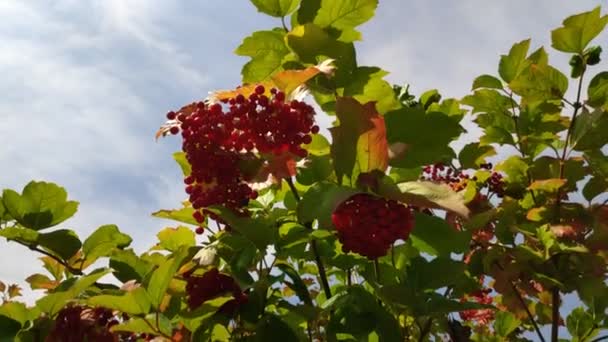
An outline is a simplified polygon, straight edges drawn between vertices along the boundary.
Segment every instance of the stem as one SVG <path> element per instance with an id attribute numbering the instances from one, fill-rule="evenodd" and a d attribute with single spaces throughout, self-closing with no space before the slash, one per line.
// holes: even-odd
<path id="1" fill-rule="evenodd" d="M 604 340 L 608 340 L 608 335 L 604 335 L 606 336 L 602 336 L 595 339 L 590 342 L 599 342 Z"/>
<path id="2" fill-rule="evenodd" d="M 512 289 L 526 313 L 534 328 L 536 332 L 539 337 L 540 341 L 545 342 L 544 336 L 542 334 L 538 325 L 535 320 L 533 316 L 520 293 L 517 289 L 514 283 L 509 279 L 509 282 Z M 504 269 L 498 262 L 494 263 L 503 271 L 505 270 Z"/>
<path id="3" fill-rule="evenodd" d="M 286 25 L 284 18 L 285 17 L 281 17 L 281 22 L 282 26 L 285 31 L 289 32 L 289 30 Z"/>
<path id="4" fill-rule="evenodd" d="M 172 337 L 163 333 L 160 329 L 155 328 L 148 320 L 146 317 L 142 317 L 144 322 L 148 325 L 148 327 L 154 331 L 155 333 L 168 339 L 171 341 L 174 341 Z"/>
<path id="5" fill-rule="evenodd" d="M 312 252 L 313 252 L 321 280 L 321 284 L 323 289 L 327 300 L 332 297 L 331 289 L 328 281 L 326 271 L 317 247 L 316 240 L 312 239 L 310 243 Z M 300 202 L 301 198 L 291 178 L 285 178 L 286 181 L 295 198 L 296 202 Z M 306 223 L 305 225 L 309 230 L 313 229 L 311 223 Z"/>
<path id="6" fill-rule="evenodd" d="M 39 248 L 35 245 L 30 245 L 24 242 L 17 240 L 10 240 L 17 242 L 17 243 L 29 248 L 31 250 L 38 252 L 47 256 L 51 258 L 56 261 L 63 266 L 71 273 L 75 275 L 82 275 L 83 273 L 81 270 L 74 268 L 65 262 L 65 261 L 58 257 L 46 251 Z"/>
<path id="7" fill-rule="evenodd" d="M 560 318 L 559 308 L 561 300 L 560 297 L 560 293 L 559 288 L 555 287 L 552 290 L 552 318 L 551 341 L 554 342 L 558 342 L 559 317 Z"/>
<path id="8" fill-rule="evenodd" d="M 381 280 L 380 274 L 380 270 L 379 263 L 377 259 L 374 259 L 374 263 L 373 261 L 374 267 L 374 271 L 377 284 L 378 283 L 380 283 L 380 278 Z"/>

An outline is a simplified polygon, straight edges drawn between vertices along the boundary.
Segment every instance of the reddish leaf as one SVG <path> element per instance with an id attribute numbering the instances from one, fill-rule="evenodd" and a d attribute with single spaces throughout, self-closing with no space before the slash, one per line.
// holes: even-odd
<path id="1" fill-rule="evenodd" d="M 356 162 L 359 161 L 360 172 L 369 172 L 373 170 L 385 171 L 388 164 L 388 144 L 386 140 L 386 130 L 383 117 L 380 117 L 373 102 L 362 104 L 350 97 L 338 97 L 336 103 L 336 113 L 341 125 L 330 129 L 333 138 L 331 152 L 335 162 L 336 173 L 339 180 L 344 175 L 351 175 Z"/>
<path id="2" fill-rule="evenodd" d="M 18 296 L 22 296 L 21 291 L 22 290 L 19 285 L 15 284 L 10 284 L 12 285 L 9 285 L 7 292 L 9 296 L 11 299 Z"/>

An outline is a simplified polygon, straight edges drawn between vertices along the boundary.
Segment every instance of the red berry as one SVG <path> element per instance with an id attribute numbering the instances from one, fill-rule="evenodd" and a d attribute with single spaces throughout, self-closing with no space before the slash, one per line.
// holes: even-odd
<path id="1" fill-rule="evenodd" d="M 195 231 L 196 234 L 201 235 L 204 233 L 204 228 L 200 226 L 196 228 Z"/>
<path id="2" fill-rule="evenodd" d="M 259 85 L 257 86 L 256 86 L 254 91 L 255 91 L 256 94 L 261 95 L 265 92 L 265 89 L 263 85 Z"/>
<path id="3" fill-rule="evenodd" d="M 313 126 L 312 125 L 311 132 L 311 133 L 316 134 L 318 134 L 320 130 L 319 126 L 315 126 L 317 125 Z"/>
<path id="4" fill-rule="evenodd" d="M 172 126 L 169 131 L 170 131 L 171 134 L 175 135 L 179 133 L 179 127 L 175 126 Z"/>
<path id="5" fill-rule="evenodd" d="M 174 120 L 177 116 L 177 114 L 175 112 L 171 111 L 167 113 L 166 116 L 168 120 Z"/>

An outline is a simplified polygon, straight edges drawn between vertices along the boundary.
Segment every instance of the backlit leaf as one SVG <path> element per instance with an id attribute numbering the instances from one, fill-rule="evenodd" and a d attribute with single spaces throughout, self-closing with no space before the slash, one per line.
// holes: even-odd
<path id="1" fill-rule="evenodd" d="M 591 40 L 601 33 L 608 22 L 608 15 L 602 16 L 598 5 L 594 10 L 571 16 L 567 18 L 563 21 L 563 26 L 551 32 L 552 46 L 556 49 L 564 52 L 577 53 L 581 54 L 585 49 Z"/>
<path id="2" fill-rule="evenodd" d="M 289 14 L 296 10 L 301 0 L 251 0 L 251 1 L 259 11 L 274 17 L 284 17 Z"/>

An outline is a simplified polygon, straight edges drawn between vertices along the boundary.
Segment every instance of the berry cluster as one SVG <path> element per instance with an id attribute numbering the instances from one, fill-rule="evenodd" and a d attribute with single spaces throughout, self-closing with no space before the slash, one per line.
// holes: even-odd
<path id="1" fill-rule="evenodd" d="M 487 187 L 489 191 L 495 193 L 501 199 L 504 195 L 504 185 L 503 178 L 502 174 L 493 171 L 490 177 L 482 186 Z M 481 163 L 480 168 L 488 170 L 492 170 L 492 163 L 487 163 L 482 165 Z"/>
<path id="2" fill-rule="evenodd" d="M 213 268 L 200 276 L 189 273 L 184 275 L 187 282 L 186 288 L 188 305 L 192 310 L 197 308 L 207 301 L 224 294 L 231 293 L 234 299 L 227 302 L 218 310 L 227 314 L 232 313 L 238 306 L 247 302 L 248 298 L 246 294 L 241 289 L 234 279 L 228 275 L 220 273 L 217 268 Z"/>
<path id="3" fill-rule="evenodd" d="M 176 124 L 170 127 L 169 132 L 173 134 L 181 133 L 183 140 L 182 148 L 192 169 L 191 175 L 184 179 L 189 199 L 196 211 L 193 217 L 200 223 L 204 222 L 204 212 L 200 209 L 215 205 L 222 205 L 237 211 L 248 204 L 248 200 L 257 198 L 257 193 L 246 183 L 252 180 L 250 175 L 245 174 L 241 168 L 242 163 L 254 157 L 256 153 L 281 155 L 287 153 L 302 158 L 307 156 L 307 151 L 300 146 L 312 142 L 311 133 L 318 133 L 319 127 L 314 124 L 314 109 L 306 103 L 295 100 L 287 100 L 284 93 L 273 88 L 267 94 L 265 88 L 259 84 L 247 97 L 241 94 L 214 104 L 201 102 L 185 107 L 177 113 L 169 112 L 166 117 Z"/>
<path id="4" fill-rule="evenodd" d="M 459 312 L 461 319 L 465 321 L 473 321 L 481 325 L 485 325 L 494 319 L 495 311 L 494 309 L 472 309 Z M 490 295 L 491 289 L 481 289 L 465 297 L 460 301 L 464 302 L 470 299 L 480 304 L 492 304 L 493 300 Z"/>
<path id="5" fill-rule="evenodd" d="M 55 341 L 75 342 L 86 341 L 114 342 L 118 340 L 133 341 L 142 339 L 146 340 L 152 336 L 138 334 L 122 333 L 113 333 L 109 329 L 120 322 L 119 318 L 111 310 L 100 307 L 93 308 L 77 305 L 68 305 L 59 312 L 57 316 L 52 330 L 49 336 L 50 340 Z"/>
<path id="6" fill-rule="evenodd" d="M 445 165 L 442 163 L 437 163 L 433 165 L 428 165 L 423 168 L 423 175 L 421 176 L 421 180 L 430 181 L 437 183 L 444 183 L 450 186 L 454 191 L 458 191 L 463 190 L 466 186 L 466 184 L 470 177 L 469 175 L 457 170 L 450 166 Z"/>
<path id="7" fill-rule="evenodd" d="M 337 231 L 345 253 L 352 251 L 365 256 L 371 260 L 385 255 L 392 244 L 399 239 L 407 239 L 413 227 L 413 215 L 411 209 L 393 200 L 388 200 L 368 194 L 355 194 L 343 202 L 336 208 L 332 215 L 332 221 Z"/>

